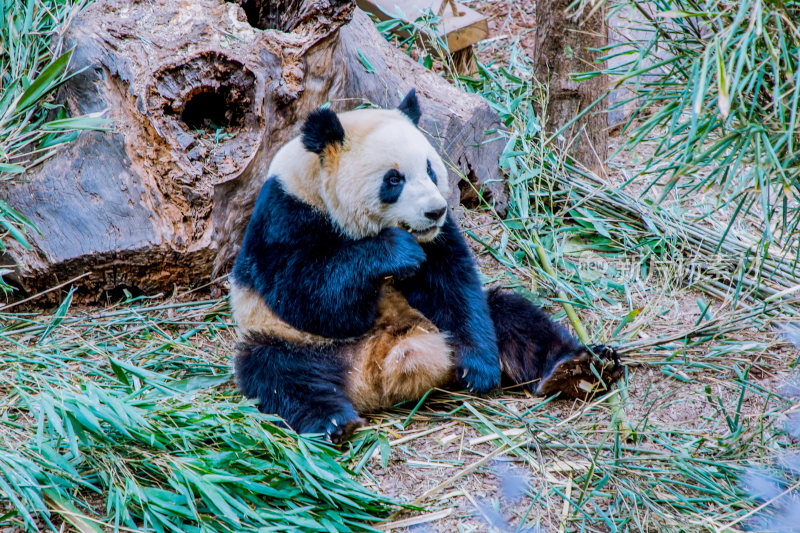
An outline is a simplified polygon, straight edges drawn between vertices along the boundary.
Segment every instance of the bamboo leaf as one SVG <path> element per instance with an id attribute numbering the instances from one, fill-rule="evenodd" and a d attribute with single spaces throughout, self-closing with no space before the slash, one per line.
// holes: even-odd
<path id="1" fill-rule="evenodd" d="M 72 50 L 66 52 L 53 61 L 49 66 L 42 71 L 24 92 L 17 103 L 14 113 L 20 113 L 40 99 L 45 94 L 57 86 L 58 82 L 65 72 L 71 56 Z"/>
<path id="2" fill-rule="evenodd" d="M 17 174 L 21 174 L 25 172 L 25 168 L 21 165 L 5 163 L 0 163 L 0 173 Z"/>
<path id="3" fill-rule="evenodd" d="M 371 74 L 375 72 L 374 68 L 366 56 L 359 50 L 357 50 L 357 56 L 367 72 Z"/>
<path id="4" fill-rule="evenodd" d="M 92 114 L 55 120 L 42 124 L 41 128 L 45 131 L 87 130 L 110 130 L 111 120 L 101 117 L 101 113 L 94 113 Z"/>
<path id="5" fill-rule="evenodd" d="M 718 99 L 717 101 L 720 112 L 723 118 L 727 120 L 730 112 L 730 98 L 728 90 L 728 85 L 725 70 L 725 66 L 719 44 L 716 49 L 717 76 L 718 84 Z"/>

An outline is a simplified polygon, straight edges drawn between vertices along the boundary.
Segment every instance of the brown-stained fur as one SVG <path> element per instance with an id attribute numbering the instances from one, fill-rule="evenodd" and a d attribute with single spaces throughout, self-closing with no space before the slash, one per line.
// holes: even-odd
<path id="1" fill-rule="evenodd" d="M 410 306 L 403 295 L 388 285 L 383 288 L 379 308 L 379 315 L 374 326 L 364 337 L 347 341 L 333 340 L 299 330 L 281 320 L 264 302 L 262 297 L 253 290 L 231 282 L 231 303 L 240 338 L 244 338 L 249 333 L 267 334 L 299 345 L 316 346 L 341 344 L 341 354 L 350 369 L 346 378 L 346 388 L 348 397 L 358 412 L 372 411 L 391 406 L 402 401 L 419 399 L 429 388 L 445 385 L 452 379 L 452 355 L 444 334 L 418 311 Z"/>
<path id="2" fill-rule="evenodd" d="M 240 286 L 231 279 L 230 284 L 230 303 L 240 339 L 244 339 L 248 333 L 259 333 L 274 336 L 296 344 L 319 346 L 329 344 L 335 341 L 321 336 L 305 332 L 295 328 L 282 320 L 266 305 L 262 296 L 252 289 Z"/>
<path id="3" fill-rule="evenodd" d="M 412 308 L 401 294 L 389 286 L 385 286 L 379 306 L 379 316 L 374 327 L 364 339 L 351 348 L 349 355 L 351 363 L 346 385 L 349 398 L 358 411 L 370 411 L 393 405 L 402 401 L 419 399 L 428 389 L 444 385 L 452 379 L 452 362 L 451 349 L 447 344 L 445 335 L 416 309 Z"/>

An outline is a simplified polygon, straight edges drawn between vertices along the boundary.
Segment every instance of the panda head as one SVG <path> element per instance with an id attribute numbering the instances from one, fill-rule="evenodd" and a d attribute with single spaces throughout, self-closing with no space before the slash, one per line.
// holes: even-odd
<path id="1" fill-rule="evenodd" d="M 301 136 L 290 144 L 296 143 L 294 147 L 276 157 L 280 168 L 271 169 L 271 173 L 282 179 L 289 192 L 325 211 L 344 234 L 357 239 L 373 235 L 388 227 L 399 227 L 412 233 L 419 242 L 430 241 L 436 237 L 445 221 L 447 209 L 446 195 L 448 188 L 446 167 L 436 151 L 417 127 L 420 117 L 419 103 L 413 88 L 395 110 L 366 109 L 337 114 L 327 108 L 312 112 L 303 125 Z"/>

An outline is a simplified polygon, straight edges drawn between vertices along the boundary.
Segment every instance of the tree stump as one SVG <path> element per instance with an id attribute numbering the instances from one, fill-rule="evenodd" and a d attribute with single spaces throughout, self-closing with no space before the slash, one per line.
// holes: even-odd
<path id="1" fill-rule="evenodd" d="M 569 74 L 593 71 L 602 68 L 595 63 L 601 54 L 597 51 L 607 44 L 607 31 L 605 21 L 605 10 L 601 7 L 590 17 L 583 19 L 579 17 L 570 18 L 568 10 L 572 0 L 557 0 L 548 2 L 538 2 L 536 6 L 537 31 L 534 64 L 537 78 L 549 87 L 545 130 L 551 134 L 556 133 L 606 92 L 606 76 L 599 76 L 583 81 L 574 81 Z M 599 175 L 604 174 L 608 148 L 608 118 L 604 112 L 605 106 L 598 105 L 577 121 L 563 133 L 569 151 L 576 160 Z"/>
<path id="2" fill-rule="evenodd" d="M 92 295 L 127 287 L 148 293 L 195 285 L 227 269 L 234 258 L 273 153 L 299 132 L 299 121 L 327 100 L 337 112 L 368 102 L 383 106 L 396 106 L 405 92 L 415 86 L 423 107 L 422 127 L 452 167 L 450 201 L 457 204 L 459 173 L 486 190 L 502 210 L 504 193 L 497 164 L 503 141 L 486 142 L 485 131 L 500 127 L 498 117 L 480 97 L 462 93 L 388 44 L 365 14 L 355 9 L 352 1 L 316 0 L 243 0 L 242 5 L 216 0 L 152 0 L 145 2 L 96 0 L 73 24 L 67 36 L 75 45 L 71 68 L 79 73 L 62 88 L 58 97 L 73 114 L 106 111 L 116 124 L 112 132 L 84 132 L 65 149 L 29 174 L 25 182 L 5 185 L 1 193 L 42 232 L 30 236 L 32 251 L 13 245 L 3 262 L 18 264 L 15 279 L 26 291 L 41 290 L 82 274 L 81 286 Z"/>

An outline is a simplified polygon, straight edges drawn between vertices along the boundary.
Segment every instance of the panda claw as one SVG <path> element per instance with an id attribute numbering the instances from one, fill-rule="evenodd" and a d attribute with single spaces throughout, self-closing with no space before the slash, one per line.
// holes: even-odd
<path id="1" fill-rule="evenodd" d="M 465 366 L 458 368 L 457 373 L 459 380 L 464 387 L 471 392 L 478 395 L 483 395 L 488 393 L 499 385 L 500 379 L 500 372 L 499 365 L 495 367 L 488 365 L 478 366 L 469 367 Z"/>
<path id="2" fill-rule="evenodd" d="M 620 359 L 618 354 L 615 348 L 611 346 L 606 345 L 596 344 L 588 347 L 590 351 L 596 355 L 600 358 L 605 360 L 614 362 L 616 364 L 620 364 Z"/>

